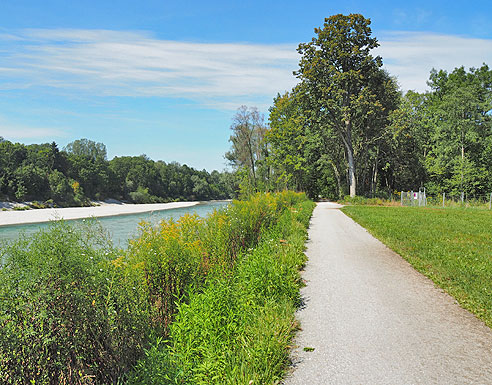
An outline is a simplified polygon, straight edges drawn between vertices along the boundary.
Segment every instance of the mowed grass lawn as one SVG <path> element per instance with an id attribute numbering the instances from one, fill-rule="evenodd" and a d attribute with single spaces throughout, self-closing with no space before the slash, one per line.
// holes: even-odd
<path id="1" fill-rule="evenodd" d="M 342 210 L 371 233 L 413 265 L 416 269 L 432 279 L 435 283 L 457 299 L 460 304 L 474 313 L 492 328 L 492 212 L 487 210 L 471 209 L 443 209 L 400 207 L 346 206 Z"/>

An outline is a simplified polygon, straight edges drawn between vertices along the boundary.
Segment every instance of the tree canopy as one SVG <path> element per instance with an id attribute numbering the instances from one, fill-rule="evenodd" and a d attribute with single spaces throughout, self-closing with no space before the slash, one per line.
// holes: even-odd
<path id="1" fill-rule="evenodd" d="M 298 70 L 294 73 L 299 83 L 289 92 L 278 94 L 269 110 L 269 125 L 264 136 L 261 164 L 268 165 L 268 172 L 263 175 L 254 172 L 256 186 L 268 190 L 289 188 L 306 191 L 312 197 L 340 198 L 345 194 L 371 196 L 390 196 L 397 191 L 414 190 L 425 187 L 430 194 L 445 192 L 452 195 L 477 196 L 492 192 L 492 72 L 485 63 L 479 68 L 458 67 L 451 72 L 434 69 L 430 72 L 428 84 L 431 90 L 423 93 L 399 90 L 396 80 L 382 67 L 384 59 L 371 53 L 378 45 L 377 39 L 373 37 L 369 20 L 358 14 L 342 15 L 327 17 L 322 27 L 314 30 L 315 34 L 310 42 L 299 44 L 298 51 L 301 55 Z"/>
<path id="2" fill-rule="evenodd" d="M 19 201 L 50 201 L 59 205 L 87 205 L 90 199 L 98 199 L 112 198 L 139 203 L 165 202 L 175 200 L 197 200 L 226 199 L 234 195 L 236 189 L 234 176 L 226 172 L 220 173 L 216 171 L 210 173 L 205 170 L 199 171 L 185 165 L 152 160 L 145 156 L 117 157 L 107 161 L 106 146 L 102 143 L 98 143 L 85 139 L 75 141 L 60 151 L 55 143 L 25 145 L 4 140 L 0 141 L 0 199 Z"/>
<path id="3" fill-rule="evenodd" d="M 365 159 L 377 164 L 378 140 L 385 128 L 389 112 L 396 108 L 398 97 L 396 84 L 382 68 L 382 58 L 371 56 L 371 50 L 378 46 L 377 40 L 371 36 L 370 21 L 357 13 L 346 16 L 339 14 L 325 19 L 324 27 L 315 29 L 316 36 L 308 43 L 300 43 L 298 51 L 302 56 L 296 74 L 302 84 L 302 94 L 309 109 L 309 118 L 319 131 L 323 132 L 320 138 L 328 138 L 344 146 L 345 165 L 348 171 L 348 186 L 351 197 L 357 193 L 357 180 L 368 183 L 368 177 L 357 172 L 357 165 Z M 340 167 L 341 163 L 332 159 L 332 163 Z M 337 173 L 342 174 L 344 170 L 338 169 Z"/>

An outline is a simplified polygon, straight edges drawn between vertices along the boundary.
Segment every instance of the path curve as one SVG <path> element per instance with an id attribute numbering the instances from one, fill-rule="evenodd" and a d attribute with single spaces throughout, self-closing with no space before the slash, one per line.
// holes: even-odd
<path id="1" fill-rule="evenodd" d="M 303 274 L 307 286 L 300 291 L 306 305 L 297 313 L 302 329 L 296 337 L 296 347 L 293 352 L 293 370 L 284 383 L 288 385 L 325 384 L 447 384 L 492 384 L 492 331 L 473 315 L 459 306 L 454 299 L 435 286 L 431 281 L 416 271 L 404 260 L 373 237 L 364 229 L 337 209 L 341 206 L 331 203 L 319 203 L 313 213 L 306 253 L 309 259 Z M 310 352 L 304 351 L 304 347 L 315 348 Z"/>

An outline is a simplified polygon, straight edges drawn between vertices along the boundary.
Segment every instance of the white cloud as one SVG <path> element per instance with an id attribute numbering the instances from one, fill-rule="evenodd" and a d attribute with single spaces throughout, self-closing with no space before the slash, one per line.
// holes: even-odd
<path id="1" fill-rule="evenodd" d="M 241 104 L 253 104 L 265 109 L 278 92 L 290 90 L 297 80 L 291 73 L 297 68 L 299 58 L 296 49 L 297 44 L 265 44 L 181 42 L 157 39 L 147 33 L 101 30 L 32 29 L 8 34 L 0 34 L 0 81 L 0 90 L 19 89 L 39 86 L 67 89 L 92 95 L 125 96 L 137 97 L 146 96 L 181 98 L 195 101 L 204 106 L 225 109 L 234 109 Z M 492 40 L 478 39 L 428 33 L 388 32 L 379 37 L 381 46 L 375 52 L 383 57 L 386 69 L 397 77 L 402 88 L 424 91 L 432 68 L 451 70 L 463 64 L 466 68 L 492 62 Z"/>
<path id="2" fill-rule="evenodd" d="M 4 39 L 10 41 L 15 40 L 14 50 L 4 60 L 0 57 L 0 75 L 9 73 L 16 78 L 16 83 L 9 79 L 9 87 L 16 88 L 28 84 L 53 87 L 72 88 L 93 93 L 115 96 L 151 96 L 188 98 L 204 104 L 221 105 L 236 104 L 246 99 L 270 101 L 275 94 L 291 88 L 296 82 L 291 72 L 297 68 L 298 56 L 294 45 L 272 45 L 224 43 L 218 44 L 159 40 L 142 33 L 99 30 L 26 30 L 18 34 L 18 39 Z"/>
<path id="3" fill-rule="evenodd" d="M 0 127 L 0 137 L 13 141 L 21 140 L 42 138 L 51 137 L 62 137 L 66 135 L 59 130 L 47 128 L 21 127 Z"/>
<path id="4" fill-rule="evenodd" d="M 480 39 L 449 35 L 444 35 L 429 33 L 399 32 L 387 32 L 380 40 L 380 46 L 374 53 L 382 56 L 385 67 L 391 74 L 397 77 L 401 87 L 405 90 L 415 90 L 421 92 L 428 89 L 426 83 L 432 68 L 441 69 L 451 71 L 455 68 L 463 66 L 467 69 L 473 67 L 480 67 L 483 63 L 492 64 L 492 40 Z"/>
<path id="5" fill-rule="evenodd" d="M 9 122 L 8 120 L 0 116 L 0 136 L 7 140 L 14 141 L 21 141 L 39 139 L 43 139 L 47 137 L 63 137 L 67 134 L 58 129 L 54 128 L 40 127 L 36 127 L 21 125 Z"/>

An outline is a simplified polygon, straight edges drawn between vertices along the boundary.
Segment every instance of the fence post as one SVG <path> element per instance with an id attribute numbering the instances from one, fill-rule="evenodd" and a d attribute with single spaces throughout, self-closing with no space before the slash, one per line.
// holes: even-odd
<path id="1" fill-rule="evenodd" d="M 489 205 L 489 210 L 492 209 L 492 193 L 490 194 Z"/>
<path id="2" fill-rule="evenodd" d="M 403 191 L 401 191 L 401 206 L 403 206 Z"/>
<path id="3" fill-rule="evenodd" d="M 445 192 L 443 192 L 443 209 L 445 206 Z"/>

